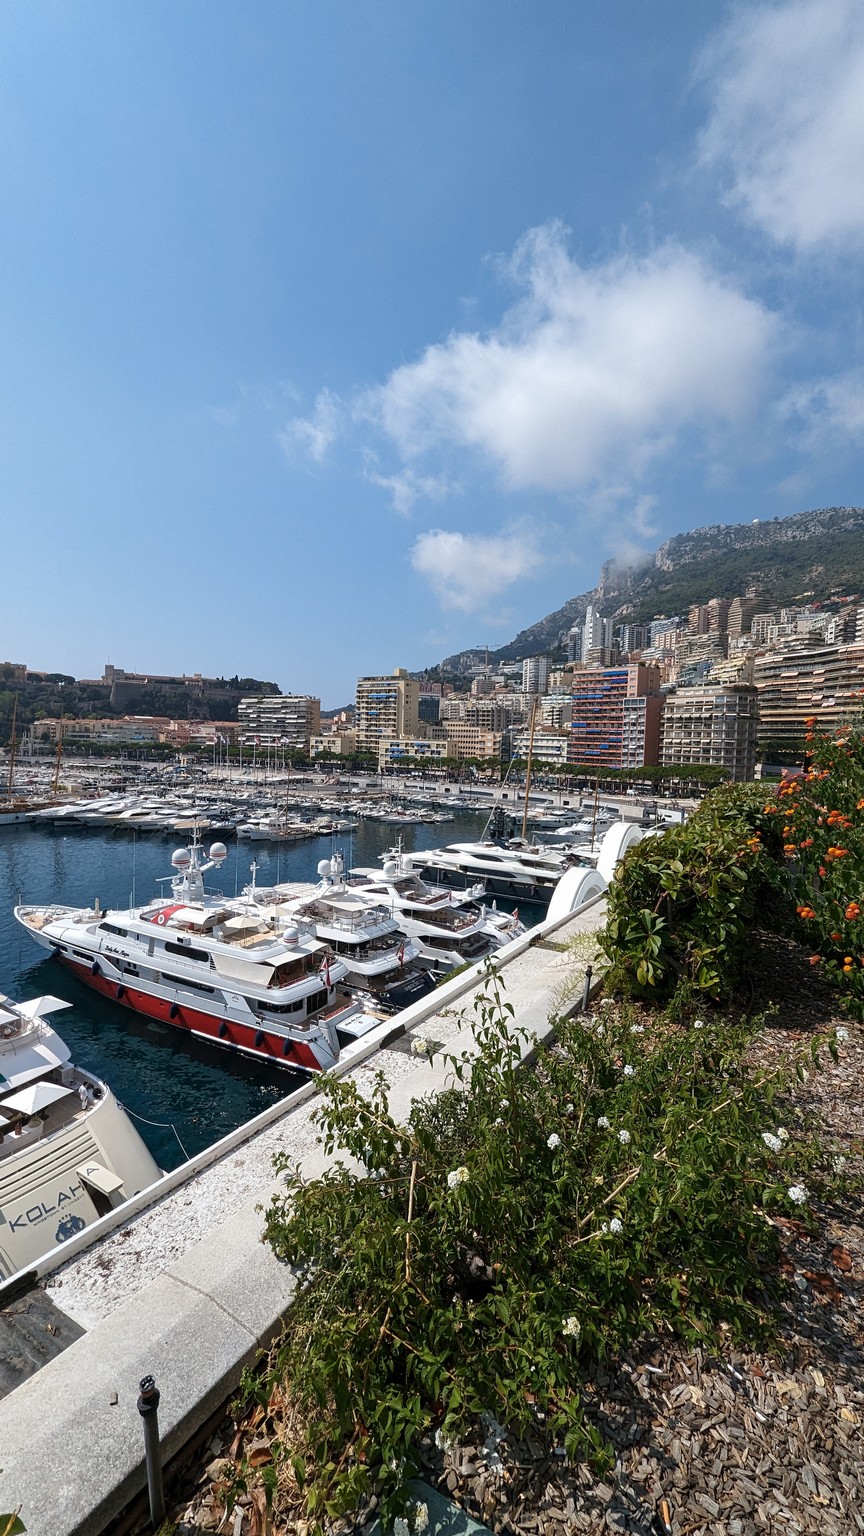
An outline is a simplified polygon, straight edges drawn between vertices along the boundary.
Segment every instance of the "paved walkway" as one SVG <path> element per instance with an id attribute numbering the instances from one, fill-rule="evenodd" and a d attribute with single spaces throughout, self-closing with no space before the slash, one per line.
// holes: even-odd
<path id="1" fill-rule="evenodd" d="M 241 1371 L 276 1332 L 294 1291 L 293 1276 L 261 1242 L 262 1206 L 276 1185 L 271 1163 L 275 1152 L 288 1153 L 309 1178 L 327 1164 L 312 1122 L 314 1097 L 75 1258 L 49 1281 L 50 1298 L 86 1333 L 0 1403 L 0 1508 L 22 1508 L 29 1536 L 96 1536 L 143 1485 L 142 1434 L 136 1401 L 139 1378 L 152 1372 L 161 1388 L 160 1424 L 165 1458 L 174 1454 L 237 1386 Z M 605 920 L 603 900 L 553 927 L 546 923 L 501 955 L 501 969 L 519 1027 L 541 1039 L 549 1033 L 549 1016 L 572 1008 L 581 996 L 584 964 L 593 949 L 589 937 Z M 361 1085 L 382 1069 L 390 1087 L 392 1112 L 404 1118 L 414 1100 L 444 1086 L 448 1072 L 439 1055 L 430 1063 L 412 1054 L 405 1035 L 350 1071 Z M 447 982 L 438 995 L 407 1011 L 403 1020 L 413 1032 L 436 1039 L 457 1054 L 476 1050 L 471 1026 L 477 980 Z M 585 934 L 578 954 L 570 946 Z"/>

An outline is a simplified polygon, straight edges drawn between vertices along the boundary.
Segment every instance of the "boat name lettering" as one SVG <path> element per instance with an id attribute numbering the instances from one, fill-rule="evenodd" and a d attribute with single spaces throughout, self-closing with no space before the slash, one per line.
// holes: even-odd
<path id="1" fill-rule="evenodd" d="M 55 1213 L 66 1204 L 78 1200 L 83 1193 L 81 1184 L 79 1183 L 60 1190 L 57 1196 L 56 1204 L 51 1205 L 44 1202 L 32 1206 L 14 1218 L 9 1220 L 9 1227 L 10 1233 L 25 1228 L 29 1225 L 37 1225 Z"/>
<path id="2" fill-rule="evenodd" d="M 115 955 L 125 958 L 130 958 L 130 952 L 129 950 L 116 945 L 105 944 L 102 948 L 104 953 Z"/>

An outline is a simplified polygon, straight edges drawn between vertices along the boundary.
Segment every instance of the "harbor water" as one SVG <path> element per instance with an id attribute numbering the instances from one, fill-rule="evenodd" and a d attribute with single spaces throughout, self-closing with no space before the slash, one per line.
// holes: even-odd
<path id="1" fill-rule="evenodd" d="M 53 1018 L 76 1063 L 106 1079 L 130 1114 L 159 1165 L 167 1170 L 200 1151 L 290 1092 L 302 1079 L 296 1074 L 236 1055 L 149 1020 L 98 996 L 32 942 L 12 915 L 14 904 L 56 902 L 89 907 L 97 896 L 104 908 L 115 909 L 145 902 L 160 889 L 156 882 L 171 875 L 170 855 L 176 843 L 166 837 L 84 827 L 25 824 L 0 828 L 0 991 L 19 1001 L 48 992 L 73 1004 Z M 270 885 L 282 880 L 317 880 L 317 864 L 340 848 L 347 865 L 378 866 L 380 854 L 393 845 L 396 828 L 365 820 L 353 831 L 294 844 L 230 842 L 225 863 L 208 878 L 229 897 L 250 882 L 250 863 L 257 860 L 257 884 Z M 487 815 L 465 813 L 444 824 L 405 825 L 397 830 L 406 850 L 428 848 L 481 835 Z"/>

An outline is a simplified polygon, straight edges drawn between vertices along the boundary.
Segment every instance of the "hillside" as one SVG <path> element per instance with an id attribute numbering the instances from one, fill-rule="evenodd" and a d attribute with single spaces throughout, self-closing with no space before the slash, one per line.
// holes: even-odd
<path id="1" fill-rule="evenodd" d="M 619 621 L 645 622 L 659 615 L 685 614 L 692 603 L 743 595 L 745 587 L 756 581 L 764 586 L 772 603 L 788 603 L 797 599 L 821 601 L 864 593 L 864 508 L 830 508 L 804 512 L 766 522 L 709 526 L 670 537 L 642 567 L 617 567 L 613 558 L 603 566 L 597 586 L 576 596 L 489 655 L 490 664 L 519 660 L 532 654 L 561 652 L 569 627 L 583 618 L 588 603 L 599 603 L 604 614 L 612 614 Z M 484 650 L 472 649 L 446 658 L 441 664 L 441 672 L 462 672 L 484 658 Z"/>

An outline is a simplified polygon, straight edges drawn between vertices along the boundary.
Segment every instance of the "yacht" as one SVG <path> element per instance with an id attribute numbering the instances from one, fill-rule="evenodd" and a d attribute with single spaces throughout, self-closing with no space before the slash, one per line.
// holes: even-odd
<path id="1" fill-rule="evenodd" d="M 374 1005 L 390 1013 L 407 1007 L 433 990 L 437 980 L 420 961 L 418 946 L 409 939 L 386 905 L 346 886 L 340 855 L 332 860 L 324 859 L 318 863 L 319 884 L 313 885 L 289 882 L 266 889 L 247 888 L 245 894 L 263 913 L 272 912 L 276 920 L 296 924 L 301 933 L 308 934 L 326 944 L 347 971 L 346 984 L 360 993 L 369 994 Z"/>
<path id="2" fill-rule="evenodd" d="M 17 905 L 14 915 L 31 937 L 99 993 L 139 1013 L 241 1053 L 307 1072 L 333 1067 L 343 1046 L 372 1026 L 355 1003 L 337 992 L 337 984 L 347 979 L 348 967 L 325 940 L 261 910 L 254 897 L 226 900 L 219 891 L 205 891 L 204 873 L 221 865 L 228 853 L 223 843 L 213 843 L 206 859 L 196 837 L 190 846 L 174 852 L 169 891 L 142 907 L 106 912 L 97 901 L 89 910 L 60 905 Z"/>
<path id="3" fill-rule="evenodd" d="M 0 1281 L 28 1267 L 55 1246 L 61 1244 L 140 1190 L 158 1181 L 162 1173 L 107 1084 L 71 1062 L 69 1047 L 46 1021 L 46 1016 L 70 1004 L 48 995 L 19 1004 L 0 994 Z"/>
<path id="4" fill-rule="evenodd" d="M 512 914 L 487 908 L 483 900 L 485 889 L 482 881 L 458 893 L 441 885 L 428 886 L 406 863 L 400 846 L 385 853 L 382 870 L 353 868 L 348 878 L 351 888 L 370 900 L 386 906 L 401 929 L 416 945 L 421 956 L 439 972 L 447 972 L 457 967 L 483 959 L 525 931 L 525 926 Z"/>
<path id="5" fill-rule="evenodd" d="M 449 844 L 443 848 L 403 855 L 406 867 L 427 883 L 464 891 L 481 880 L 488 896 L 547 903 L 555 886 L 566 869 L 583 861 L 578 856 L 566 850 L 548 848 L 515 839 L 501 841 L 491 840 Z"/>

